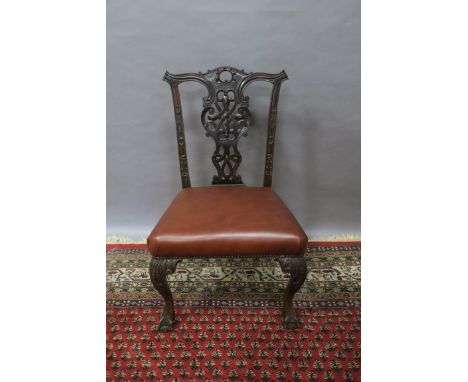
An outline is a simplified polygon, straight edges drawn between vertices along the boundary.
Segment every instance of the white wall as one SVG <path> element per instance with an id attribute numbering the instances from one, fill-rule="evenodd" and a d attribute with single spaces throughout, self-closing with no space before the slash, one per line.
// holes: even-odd
<path id="1" fill-rule="evenodd" d="M 283 83 L 280 96 L 273 187 L 289 206 L 310 236 L 360 232 L 360 4 L 358 0 L 308 1 L 184 1 L 112 0 L 107 2 L 107 230 L 109 234 L 127 235 L 137 238 L 145 237 L 180 188 L 174 119 L 169 86 L 161 80 L 166 69 L 174 73 L 205 70 L 224 65 L 252 71 L 278 72 L 284 68 L 290 79 Z M 185 84 L 181 86 L 192 186 L 209 184 L 215 171 L 210 159 L 213 149 L 213 142 L 204 135 L 200 122 L 201 98 L 207 91 L 198 84 Z M 256 83 L 248 88 L 255 124 L 239 146 L 244 158 L 239 171 L 246 185 L 261 185 L 263 172 L 269 85 Z"/>

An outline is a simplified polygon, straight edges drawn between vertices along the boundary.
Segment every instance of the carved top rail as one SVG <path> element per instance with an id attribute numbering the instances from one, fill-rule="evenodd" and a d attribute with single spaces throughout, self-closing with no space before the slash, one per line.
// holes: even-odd
<path id="1" fill-rule="evenodd" d="M 267 81 L 273 84 L 271 95 L 269 112 L 264 177 L 264 187 L 271 187 L 272 177 L 278 99 L 281 83 L 288 78 L 284 71 L 276 74 L 271 74 L 259 72 L 250 73 L 231 67 L 224 66 L 209 70 L 205 73 L 193 73 L 177 74 L 165 73 L 163 80 L 170 83 L 174 107 L 177 135 L 180 170 L 183 188 L 190 187 L 190 179 L 188 167 L 181 101 L 178 85 L 188 81 L 195 81 L 205 86 L 208 92 L 207 96 L 203 97 L 203 109 L 201 115 L 201 121 L 207 136 L 212 138 L 215 143 L 215 150 L 212 156 L 212 161 L 218 173 L 213 176 L 212 184 L 242 184 L 241 176 L 237 173 L 242 157 L 237 147 L 240 137 L 246 135 L 251 121 L 249 107 L 249 97 L 244 95 L 244 91 L 249 84 L 255 81 Z"/>

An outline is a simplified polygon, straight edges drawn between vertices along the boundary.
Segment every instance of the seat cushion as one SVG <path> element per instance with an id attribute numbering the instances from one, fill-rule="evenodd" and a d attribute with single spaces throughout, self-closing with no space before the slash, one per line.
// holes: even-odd
<path id="1" fill-rule="evenodd" d="M 271 188 L 238 186 L 208 186 L 183 189 L 176 197 L 148 237 L 148 248 L 153 257 L 204 257 L 227 256 L 251 256 L 272 255 L 303 256 L 307 242 L 307 237 L 300 225 L 284 203 Z"/>

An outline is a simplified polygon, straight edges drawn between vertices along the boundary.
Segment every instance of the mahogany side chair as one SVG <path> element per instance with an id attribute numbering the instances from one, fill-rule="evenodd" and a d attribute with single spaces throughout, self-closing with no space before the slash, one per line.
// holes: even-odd
<path id="1" fill-rule="evenodd" d="M 293 297 L 306 279 L 307 269 L 304 254 L 308 239 L 297 220 L 276 193 L 271 189 L 278 100 L 281 84 L 288 77 L 284 71 L 277 74 L 250 73 L 231 67 L 219 67 L 203 73 L 172 74 L 166 71 L 163 80 L 170 85 L 173 99 L 178 150 L 182 188 L 147 238 L 148 249 L 151 255 L 150 276 L 153 285 L 165 299 L 165 307 L 160 317 L 159 330 L 168 331 L 172 329 L 175 321 L 174 300 L 166 278 L 168 274 L 175 272 L 177 264 L 185 258 L 200 257 L 268 257 L 278 261 L 283 272 L 290 275 L 283 298 L 283 326 L 292 330 L 300 326 L 293 305 Z M 188 165 L 179 85 L 188 81 L 195 81 L 205 86 L 209 94 L 203 98 L 201 121 L 207 136 L 214 140 L 215 146 L 212 160 L 217 172 L 213 177 L 212 185 L 204 187 L 191 187 Z M 241 177 L 237 172 L 242 159 L 238 146 L 239 139 L 246 135 L 251 121 L 249 109 L 249 97 L 244 95 L 245 88 L 254 81 L 269 81 L 272 85 L 268 122 L 263 187 L 244 186 Z"/>

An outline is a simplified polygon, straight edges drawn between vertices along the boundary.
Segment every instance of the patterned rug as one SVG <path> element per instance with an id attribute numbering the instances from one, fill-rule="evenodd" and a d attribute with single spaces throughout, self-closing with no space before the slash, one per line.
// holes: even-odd
<path id="1" fill-rule="evenodd" d="M 108 245 L 107 258 L 107 381 L 321 381 L 360 381 L 360 242 L 310 243 L 306 255 L 309 273 L 306 281 L 295 297 L 296 310 L 303 326 L 295 331 L 284 329 L 281 325 L 280 301 L 287 279 L 276 262 L 266 259 L 202 259 L 184 260 L 178 265 L 176 274 L 167 276 L 176 302 L 177 323 L 172 333 L 157 332 L 158 317 L 164 302 L 151 284 L 148 273 L 149 259 L 144 245 Z"/>

